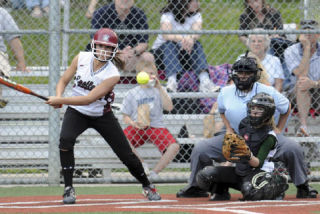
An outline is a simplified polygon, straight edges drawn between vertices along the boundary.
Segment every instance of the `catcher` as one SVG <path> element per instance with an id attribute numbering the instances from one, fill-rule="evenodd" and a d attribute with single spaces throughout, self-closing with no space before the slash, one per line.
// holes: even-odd
<path id="1" fill-rule="evenodd" d="M 240 136 L 233 133 L 226 133 L 224 139 L 222 150 L 223 154 L 226 159 L 234 164 L 234 166 L 208 166 L 201 170 L 197 175 L 197 181 L 200 188 L 209 191 L 214 195 L 215 200 L 230 200 L 230 195 L 227 188 L 231 187 L 241 191 L 243 195 L 243 200 L 270 200 L 281 199 L 284 197 L 284 193 L 288 188 L 287 178 L 285 175 L 273 174 L 274 164 L 271 160 L 276 151 L 277 138 L 273 129 L 275 128 L 273 120 L 273 116 L 275 112 L 275 104 L 273 98 L 268 94 L 261 92 L 254 96 L 247 105 L 247 110 L 248 116 L 241 121 L 239 127 Z"/>

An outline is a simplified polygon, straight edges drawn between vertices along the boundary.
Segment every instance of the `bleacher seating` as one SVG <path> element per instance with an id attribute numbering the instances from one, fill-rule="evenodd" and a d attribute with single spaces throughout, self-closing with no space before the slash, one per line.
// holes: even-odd
<path id="1" fill-rule="evenodd" d="M 48 129 L 49 110 L 49 106 L 39 99 L 16 91 L 8 88 L 4 88 L 3 93 L 4 97 L 10 101 L 7 107 L 0 110 L 0 142 L 1 146 L 0 155 L 0 159 L 1 165 L 20 167 L 24 165 L 33 166 L 39 168 L 45 168 L 48 164 L 48 149 L 49 133 Z M 84 165 L 89 168 L 102 168 L 105 180 L 108 180 L 111 168 L 125 168 L 96 131 L 89 129 L 80 136 L 76 145 L 75 154 L 77 164 Z M 189 132 L 195 138 L 176 138 L 181 145 L 185 144 L 192 145 L 202 139 L 204 114 L 165 114 L 164 119 L 165 125 L 175 137 L 177 137 L 181 127 L 186 124 Z M 312 134 L 317 137 L 293 137 L 296 121 L 292 120 L 289 124 L 287 134 L 299 142 L 320 142 L 320 138 L 318 130 L 320 121 L 311 119 L 310 124 L 312 124 L 311 129 Z M 158 161 L 160 154 L 153 145 L 148 144 L 138 149 L 139 154 L 152 166 Z M 114 89 L 116 96 L 115 103 L 121 103 L 128 89 L 135 86 L 134 84 L 118 84 Z M 213 94 L 206 94 L 198 92 L 188 92 L 186 93 L 172 93 L 171 97 L 188 98 L 192 97 L 196 98 L 217 96 L 217 93 Z M 36 92 L 45 96 L 49 96 L 48 86 L 44 84 L 27 84 L 26 86 L 30 88 Z M 27 74 L 24 76 L 44 76 L 48 74 L 48 68 L 40 67 L 42 68 L 34 68 L 31 74 Z M 168 167 L 177 168 L 189 168 L 189 162 L 172 162 Z M 117 111 L 116 114 L 122 127 L 127 126 L 123 123 L 121 114 Z M 64 106 L 60 111 L 61 120 L 66 107 Z M 22 76 L 22 74 L 13 72 L 13 76 Z M 66 89 L 66 94 L 70 94 L 70 87 Z"/>

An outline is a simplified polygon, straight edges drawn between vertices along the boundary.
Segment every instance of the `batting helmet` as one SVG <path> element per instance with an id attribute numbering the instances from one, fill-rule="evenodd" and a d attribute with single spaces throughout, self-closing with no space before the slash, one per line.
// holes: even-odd
<path id="1" fill-rule="evenodd" d="M 270 121 L 275 112 L 275 105 L 273 97 L 266 93 L 262 92 L 257 94 L 247 103 L 247 112 L 249 117 L 249 121 L 252 126 L 255 127 L 260 127 Z M 263 111 L 259 114 L 253 114 L 253 109 L 254 107 L 258 107 L 262 109 Z"/>
<path id="2" fill-rule="evenodd" d="M 112 30 L 108 28 L 101 28 L 95 33 L 91 43 L 91 46 L 92 52 L 95 58 L 100 61 L 108 61 L 113 59 L 118 49 L 118 38 L 115 32 Z M 97 45 L 102 45 L 107 47 L 111 47 L 111 51 L 105 49 L 97 48 Z"/>
<path id="3" fill-rule="evenodd" d="M 259 68 L 255 58 L 251 57 L 248 57 L 248 52 L 247 50 L 246 54 L 233 64 L 232 68 L 230 69 L 232 70 L 231 77 L 236 86 L 240 91 L 245 90 L 251 89 L 254 83 L 260 79 L 260 74 L 261 68 Z M 250 75 L 251 76 L 245 78 L 241 78 L 239 77 L 239 73 L 245 73 Z"/>

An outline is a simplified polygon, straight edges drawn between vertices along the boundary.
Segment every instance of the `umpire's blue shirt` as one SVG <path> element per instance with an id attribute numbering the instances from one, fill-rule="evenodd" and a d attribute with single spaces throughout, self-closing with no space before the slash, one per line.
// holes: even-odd
<path id="1" fill-rule="evenodd" d="M 223 88 L 222 89 L 218 96 L 218 107 L 219 113 L 223 113 L 236 133 L 239 133 L 238 127 L 241 120 L 247 116 L 247 104 L 251 99 L 254 96 L 258 93 L 264 92 L 272 96 L 274 100 L 276 108 L 276 112 L 275 115 L 284 114 L 288 112 L 289 106 L 289 100 L 283 95 L 277 91 L 274 87 L 268 86 L 258 82 L 253 84 L 253 89 L 249 93 L 245 94 L 239 94 L 239 91 L 236 90 L 236 86 L 234 84 Z"/>

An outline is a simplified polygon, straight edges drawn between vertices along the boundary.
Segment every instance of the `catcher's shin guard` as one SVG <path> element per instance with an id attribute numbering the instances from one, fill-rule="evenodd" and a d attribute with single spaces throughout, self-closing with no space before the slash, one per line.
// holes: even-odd
<path id="1" fill-rule="evenodd" d="M 201 189 L 206 190 L 211 190 L 214 183 L 215 177 L 216 177 L 218 172 L 214 166 L 206 166 L 206 167 L 199 171 L 196 178 L 198 185 Z"/>

